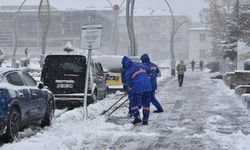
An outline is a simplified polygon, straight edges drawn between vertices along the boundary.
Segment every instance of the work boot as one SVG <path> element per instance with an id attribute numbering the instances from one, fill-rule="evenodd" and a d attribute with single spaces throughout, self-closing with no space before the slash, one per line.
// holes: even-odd
<path id="1" fill-rule="evenodd" d="M 142 122 L 143 121 L 139 118 L 135 118 L 133 122 L 130 122 L 134 125 L 135 125 Z"/>
<path id="2" fill-rule="evenodd" d="M 129 112 L 127 116 L 128 116 L 128 118 L 134 117 L 133 116 L 133 114 Z"/>
<path id="3" fill-rule="evenodd" d="M 165 111 L 162 110 L 155 110 L 154 113 L 161 113 Z"/>
<path id="4" fill-rule="evenodd" d="M 142 125 L 148 125 L 148 121 L 143 121 Z"/>
<path id="5" fill-rule="evenodd" d="M 143 119 L 142 125 L 148 125 L 148 119 Z"/>

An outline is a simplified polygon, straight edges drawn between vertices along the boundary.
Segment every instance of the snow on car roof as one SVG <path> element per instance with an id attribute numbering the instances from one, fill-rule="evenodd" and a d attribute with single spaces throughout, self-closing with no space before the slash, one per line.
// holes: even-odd
<path id="1" fill-rule="evenodd" d="M 5 73 L 3 72 L 13 71 L 17 69 L 11 68 L 0 67 L 0 74 Z"/>
<path id="2" fill-rule="evenodd" d="M 99 56 L 94 56 L 92 57 L 99 61 L 100 61 L 103 67 L 104 71 L 105 72 L 109 72 L 111 70 L 115 70 L 120 69 L 122 68 L 122 64 L 121 64 L 123 56 L 117 55 L 101 55 Z M 140 57 L 136 56 L 129 56 L 130 59 L 134 62 L 141 62 Z"/>
<path id="3" fill-rule="evenodd" d="M 121 63 L 123 56 L 111 55 L 102 55 L 100 56 L 96 56 L 92 57 L 94 58 L 101 62 L 102 66 L 104 70 L 104 72 L 107 72 L 111 70 L 112 69 L 117 69 L 122 68 L 122 64 Z"/>

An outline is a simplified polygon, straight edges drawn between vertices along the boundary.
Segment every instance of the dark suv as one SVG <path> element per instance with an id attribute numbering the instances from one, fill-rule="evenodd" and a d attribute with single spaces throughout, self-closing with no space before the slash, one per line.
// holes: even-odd
<path id="1" fill-rule="evenodd" d="M 58 104 L 68 105 L 68 103 L 75 105 L 82 104 L 84 96 L 85 82 L 86 71 L 87 67 L 86 56 L 82 55 L 49 55 L 46 56 L 44 65 L 42 71 L 41 80 L 44 84 L 46 86 L 52 91 L 55 97 L 57 105 Z M 97 100 L 100 100 L 104 98 L 106 93 L 106 83 L 103 72 L 102 65 L 98 61 L 92 60 L 91 64 L 90 73 L 90 77 L 88 93 L 88 104 L 93 103 Z"/>
<path id="2" fill-rule="evenodd" d="M 41 121 L 41 126 L 50 125 L 52 117 L 54 113 L 54 98 L 52 92 L 47 89 L 43 88 L 43 84 L 41 82 L 38 87 L 36 81 L 27 73 L 22 71 L 6 68 L 0 68 L 0 135 L 4 135 L 4 140 L 11 141 L 18 135 L 18 131 L 23 127 L 29 124 Z"/>

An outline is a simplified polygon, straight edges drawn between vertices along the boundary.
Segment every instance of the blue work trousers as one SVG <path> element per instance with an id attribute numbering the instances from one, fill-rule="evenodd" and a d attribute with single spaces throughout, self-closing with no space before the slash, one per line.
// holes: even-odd
<path id="1" fill-rule="evenodd" d="M 151 94 L 150 99 L 151 103 L 158 109 L 156 110 L 163 111 L 162 107 L 158 100 L 156 99 L 155 95 L 155 91 L 153 91 L 149 94 Z"/>
<path id="2" fill-rule="evenodd" d="M 131 106 L 131 111 L 132 113 L 135 118 L 139 118 L 140 117 L 140 113 L 139 110 L 142 106 L 143 112 L 143 119 L 144 121 L 148 121 L 149 116 L 150 112 L 150 104 L 151 92 L 144 92 L 142 93 L 138 93 L 134 94 L 133 92 L 132 98 L 130 102 Z"/>

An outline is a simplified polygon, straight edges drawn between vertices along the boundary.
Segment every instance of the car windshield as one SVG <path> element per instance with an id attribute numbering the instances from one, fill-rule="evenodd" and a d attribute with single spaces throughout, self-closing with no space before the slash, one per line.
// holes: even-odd
<path id="1" fill-rule="evenodd" d="M 45 66 L 43 66 L 51 72 L 56 72 L 57 74 L 64 73 L 62 74 L 69 73 L 78 74 L 83 72 L 86 67 L 86 60 L 84 56 L 68 55 L 57 55 L 53 56 L 47 56 L 45 62 Z"/>
<path id="2" fill-rule="evenodd" d="M 129 58 L 134 62 L 139 63 L 141 63 L 141 59 L 139 57 L 133 56 L 134 57 L 130 56 Z"/>
<path id="3" fill-rule="evenodd" d="M 109 56 L 105 57 L 101 56 L 103 57 L 96 57 L 97 60 L 101 62 L 102 66 L 103 66 L 104 72 L 110 72 L 119 73 L 122 67 L 121 63 L 122 57 L 123 56 Z"/>

